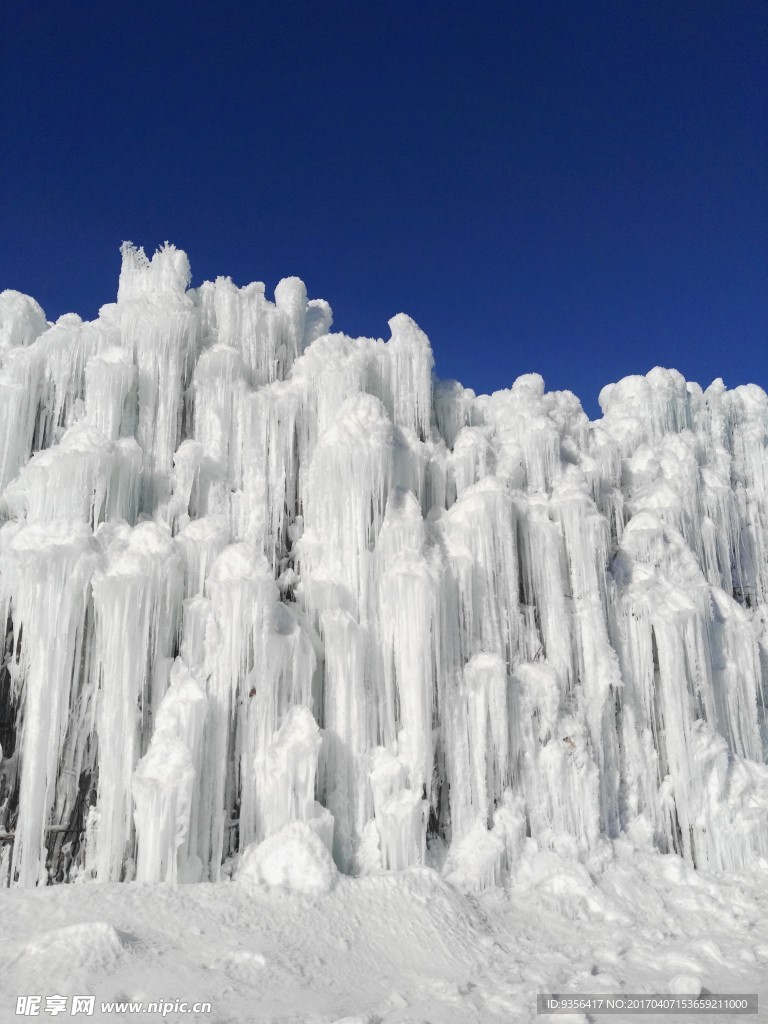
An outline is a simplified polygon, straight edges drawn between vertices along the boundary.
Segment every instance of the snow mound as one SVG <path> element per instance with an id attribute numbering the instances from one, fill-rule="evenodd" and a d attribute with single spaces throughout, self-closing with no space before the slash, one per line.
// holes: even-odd
<path id="1" fill-rule="evenodd" d="M 502 867 L 505 849 L 503 840 L 496 834 L 480 825 L 456 844 L 456 849 L 452 849 L 446 867 L 446 880 L 461 890 L 483 889 L 500 882 L 502 875 Z"/>
<path id="2" fill-rule="evenodd" d="M 33 992 L 38 988 L 58 990 L 81 986 L 117 968 L 125 953 L 125 941 L 117 929 L 105 921 L 89 921 L 44 932 L 25 944 L 7 968 L 8 977 L 20 992 L 26 987 Z"/>
<path id="3" fill-rule="evenodd" d="M 236 878 L 238 884 L 279 886 L 308 895 L 322 895 L 331 891 L 337 883 L 338 871 L 325 844 L 314 829 L 304 822 L 296 821 L 268 837 L 263 842 L 249 846 L 242 856 Z"/>
<path id="4" fill-rule="evenodd" d="M 692 975 L 679 974 L 674 976 L 669 983 L 669 990 L 671 994 L 684 996 L 697 997 L 701 994 L 701 983 L 700 979 Z"/>

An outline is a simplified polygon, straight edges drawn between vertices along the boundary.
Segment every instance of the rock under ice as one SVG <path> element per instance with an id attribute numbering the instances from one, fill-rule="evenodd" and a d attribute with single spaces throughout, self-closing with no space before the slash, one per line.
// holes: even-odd
<path id="1" fill-rule="evenodd" d="M 478 888 L 501 880 L 529 841 L 587 859 L 620 833 L 701 866 L 738 869 L 768 853 L 767 693 L 768 689 L 768 397 L 758 386 L 702 388 L 663 368 L 607 386 L 599 397 L 604 418 L 591 424 L 571 392 L 548 393 L 533 373 L 489 397 L 434 378 L 430 342 L 407 315 L 393 317 L 388 341 L 331 334 L 331 309 L 293 277 L 279 282 L 272 302 L 259 282 L 238 289 L 227 277 L 191 289 L 188 257 L 168 244 L 151 258 L 125 243 L 117 299 L 89 323 L 70 313 L 51 325 L 35 300 L 11 290 L 0 293 L 0 616 L 6 628 L 0 680 L 0 882 L 30 886 L 67 880 L 214 881 L 231 872 L 232 856 L 258 843 L 247 862 L 264 878 L 282 878 L 278 832 L 335 871 L 363 874 L 434 862 L 460 884 Z"/>

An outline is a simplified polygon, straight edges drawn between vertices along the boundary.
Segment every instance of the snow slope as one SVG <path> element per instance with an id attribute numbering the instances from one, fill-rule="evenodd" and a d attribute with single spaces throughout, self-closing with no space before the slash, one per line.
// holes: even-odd
<path id="1" fill-rule="evenodd" d="M 485 1022 L 586 1021 L 588 1017 L 536 1016 L 536 992 L 668 992 L 681 977 L 711 992 L 758 992 L 768 1006 L 768 898 L 764 871 L 723 875 L 694 871 L 679 857 L 632 849 L 630 842 L 622 840 L 589 871 L 566 852 L 526 853 L 516 880 L 473 896 L 463 895 L 428 867 L 356 879 L 342 876 L 332 891 L 318 896 L 227 882 L 201 886 L 80 885 L 5 891 L 1 942 L 0 1021 L 12 1020 L 17 993 L 95 994 L 98 1000 L 207 1000 L 213 1005 L 210 1014 L 167 1014 L 165 1020 L 234 1024 L 330 1024 L 339 1020 L 387 1024 L 480 1024 Z M 97 1011 L 94 1019 L 104 1022 L 161 1019 L 159 1015 Z M 766 1020 L 764 1008 L 758 1017 L 717 1016 L 723 1022 Z M 620 1015 L 590 1019 L 630 1023 L 638 1018 Z M 699 1023 L 713 1018 L 695 1015 L 684 1018 Z M 649 1022 L 674 1019 L 653 1015 Z"/>

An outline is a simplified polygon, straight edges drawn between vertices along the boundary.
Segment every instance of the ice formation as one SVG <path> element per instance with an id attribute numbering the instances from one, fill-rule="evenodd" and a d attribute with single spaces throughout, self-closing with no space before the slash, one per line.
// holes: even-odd
<path id="1" fill-rule="evenodd" d="M 663 368 L 604 388 L 601 419 L 591 424 L 571 392 L 548 393 L 533 373 L 489 397 L 434 378 L 430 342 L 407 315 L 393 317 L 388 342 L 330 333 L 331 309 L 294 278 L 279 282 L 272 302 L 259 282 L 239 289 L 226 277 L 191 289 L 188 257 L 168 244 L 152 257 L 126 243 L 117 299 L 88 324 L 72 313 L 49 325 L 35 300 L 10 290 L 0 294 L 0 610 L 6 629 L 0 680 L 0 884 L 32 885 L 66 880 L 217 881 L 231 856 L 246 849 L 254 877 L 280 881 L 287 849 L 302 849 L 324 880 L 335 872 L 391 871 L 443 857 L 445 875 L 470 888 L 491 885 L 513 867 L 527 841 L 584 859 L 621 834 L 679 855 L 695 866 L 740 868 L 768 853 L 768 448 L 768 396 L 756 386 L 702 388 Z"/>

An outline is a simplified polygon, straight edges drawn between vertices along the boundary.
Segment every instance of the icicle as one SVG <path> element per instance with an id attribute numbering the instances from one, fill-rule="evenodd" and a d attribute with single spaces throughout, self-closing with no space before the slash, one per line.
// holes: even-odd
<path id="1" fill-rule="evenodd" d="M 422 439 L 429 435 L 432 403 L 431 379 L 433 358 L 428 339 L 411 318 L 402 313 L 389 320 L 391 338 L 386 347 L 389 364 L 389 386 L 392 397 L 393 420 L 396 425 L 414 433 Z"/>
<path id="2" fill-rule="evenodd" d="M 135 520 L 137 512 L 140 463 L 140 452 L 133 439 L 112 443 L 97 428 L 81 423 L 68 428 L 57 445 L 36 453 L 5 492 L 5 501 L 12 514 L 26 517 L 28 522 L 47 522 L 57 518 L 79 519 L 94 526 L 108 519 Z"/>
<path id="3" fill-rule="evenodd" d="M 143 251 L 126 242 L 122 248 L 123 260 L 117 304 L 124 341 L 138 367 L 138 410 L 137 439 L 144 454 L 144 508 L 151 510 L 168 494 L 173 455 L 179 443 L 182 423 L 182 395 L 189 382 L 193 362 L 199 346 L 200 318 L 199 310 L 186 292 L 190 277 L 189 261 L 184 253 L 167 244 L 148 261 Z"/>
<path id="4" fill-rule="evenodd" d="M 449 449 L 453 450 L 455 441 L 462 428 L 471 425 L 472 408 L 475 397 L 474 391 L 464 388 L 458 381 L 439 381 L 435 383 L 433 401 L 437 427 Z"/>
<path id="5" fill-rule="evenodd" d="M 302 354 L 305 336 L 305 322 L 307 307 L 307 295 L 305 285 L 299 278 L 292 277 L 281 280 L 275 288 L 275 305 L 282 322 L 282 346 L 283 374 L 286 375 L 291 369 L 296 359 Z"/>
<path id="6" fill-rule="evenodd" d="M 517 379 L 510 391 L 498 392 L 486 400 L 483 412 L 484 421 L 493 428 L 498 451 L 496 457 L 499 467 L 499 475 L 508 476 L 515 487 L 521 486 L 531 492 L 545 492 L 550 489 L 560 466 L 562 425 L 552 417 L 544 399 L 544 381 L 539 374 L 527 374 Z"/>
<path id="7" fill-rule="evenodd" d="M 349 607 L 364 624 L 370 592 L 371 548 L 381 526 L 392 474 L 392 425 L 379 401 L 369 394 L 347 400 L 340 409 L 335 423 L 320 439 L 313 455 L 307 494 L 305 500 L 305 530 L 301 544 L 301 562 L 308 605 L 324 611 L 314 584 L 330 578 L 345 589 Z"/>
<path id="8" fill-rule="evenodd" d="M 420 794 L 423 790 L 430 797 L 434 754 L 432 736 L 435 682 L 437 670 L 439 569 L 420 554 L 404 552 L 397 556 L 381 578 L 379 596 L 385 687 L 381 716 L 383 740 L 389 744 L 394 742 L 394 693 L 398 696 L 400 729 L 397 735 L 397 745 L 402 760 L 408 765 L 410 786 Z"/>
<path id="9" fill-rule="evenodd" d="M 297 435 L 300 413 L 300 390 L 288 383 L 277 382 L 247 396 L 243 404 L 239 428 L 241 441 L 237 453 L 236 479 L 242 490 L 234 510 L 236 536 L 262 548 L 272 564 L 277 565 L 286 547 L 288 524 L 297 516 Z"/>
<path id="10" fill-rule="evenodd" d="M 96 549 L 89 529 L 82 523 L 59 520 L 50 523 L 31 525 L 19 530 L 10 524 L 3 528 L 2 571 L 0 578 L 0 617 L 6 623 L 10 606 L 17 645 L 16 658 L 20 660 L 16 688 L 20 695 L 21 723 L 19 746 L 21 753 L 21 783 L 11 871 L 14 879 L 24 887 L 46 882 L 45 830 L 54 807 L 56 783 L 75 689 L 90 682 L 80 677 L 89 582 L 96 563 Z"/>
<path id="11" fill-rule="evenodd" d="M 610 538 L 607 522 L 597 512 L 586 492 L 583 481 L 575 471 L 564 474 L 551 499 L 551 514 L 561 525 L 569 571 L 568 589 L 571 597 L 576 659 L 576 677 L 579 681 L 578 694 L 600 774 L 601 794 L 601 813 L 603 830 L 612 837 L 617 837 L 621 829 L 619 807 L 618 738 L 615 727 L 614 702 L 622 684 L 617 657 L 610 644 L 607 621 L 607 572 Z"/>
<path id="12" fill-rule="evenodd" d="M 370 824 L 375 831 L 379 853 L 374 857 L 371 850 L 365 850 L 372 837 L 367 828 L 363 831 L 356 861 L 370 864 L 375 858 L 384 870 L 397 870 L 423 863 L 426 849 L 425 838 L 428 805 L 419 792 L 406 788 L 409 771 L 408 766 L 383 747 L 372 748 L 368 755 L 369 773 L 369 797 L 374 819 Z"/>
<path id="13" fill-rule="evenodd" d="M 229 542 L 229 528 L 223 517 L 209 516 L 193 520 L 180 532 L 176 539 L 176 543 L 182 554 L 185 568 L 185 597 L 190 598 L 203 593 L 205 582 L 219 556 Z"/>
<path id="14" fill-rule="evenodd" d="M 0 377 L 0 494 L 16 475 L 31 453 L 36 423 L 44 367 L 42 350 L 38 343 L 27 347 L 14 348 L 4 357 Z"/>
<path id="15" fill-rule="evenodd" d="M 200 853 L 206 872 L 213 881 L 218 880 L 222 856 L 226 815 L 234 799 L 227 800 L 226 788 L 233 743 L 233 723 L 237 699 L 248 702 L 251 698 L 245 687 L 246 678 L 253 665 L 254 652 L 252 632 L 254 616 L 264 617 L 275 600 L 273 579 L 265 559 L 257 559 L 245 544 L 229 545 L 216 559 L 206 582 L 206 588 L 218 636 L 214 639 L 209 626 L 206 656 L 212 666 L 207 686 L 208 710 L 204 742 L 204 759 L 208 768 L 198 794 L 201 837 Z"/>
<path id="16" fill-rule="evenodd" d="M 279 730 L 267 749 L 263 784 L 267 790 L 263 800 L 262 830 L 264 835 L 269 835 L 293 821 L 309 821 L 315 817 L 315 782 L 321 738 L 317 724 L 308 708 L 294 705 L 287 713 Z"/>
<path id="17" fill-rule="evenodd" d="M 194 413 L 194 438 L 201 444 L 204 455 L 220 465 L 230 480 L 234 477 L 233 465 L 237 451 L 236 431 L 245 389 L 242 360 L 236 349 L 225 345 L 217 344 L 203 352 L 198 361 L 193 375 Z"/>
<path id="18" fill-rule="evenodd" d="M 653 823 L 663 847 L 679 852 L 694 863 L 705 862 L 711 857 L 709 832 L 701 810 L 705 792 L 698 746 L 706 723 L 709 731 L 718 724 L 734 754 L 759 751 L 757 694 L 758 688 L 757 647 L 745 615 L 724 595 L 711 591 L 681 536 L 647 512 L 633 518 L 623 535 L 620 556 L 614 574 L 620 591 L 614 608 L 624 616 L 619 649 L 623 673 L 635 682 L 628 697 L 632 705 L 631 725 L 639 743 L 653 744 L 658 782 L 641 774 L 632 798 Z M 723 765 L 716 791 L 725 792 L 725 769 Z"/>
<path id="19" fill-rule="evenodd" d="M 44 359 L 44 372 L 42 377 L 40 412 L 36 433 L 36 443 L 43 448 L 55 442 L 64 430 L 83 418 L 86 389 L 86 367 L 88 362 L 104 350 L 111 350 L 120 344 L 120 327 L 108 318 L 85 323 L 75 314 L 65 314 L 34 343 Z"/>
<path id="20" fill-rule="evenodd" d="M 202 444 L 193 440 L 185 440 L 180 445 L 173 458 L 174 471 L 171 478 L 171 494 L 167 501 L 159 505 L 157 511 L 157 518 L 167 523 L 175 534 L 190 523 L 190 513 L 205 517 L 209 504 L 213 504 L 207 491 L 213 484 L 216 477 L 223 483 L 223 474 L 206 472 L 209 467 L 204 464 Z"/>
<path id="21" fill-rule="evenodd" d="M 509 493 L 499 480 L 489 477 L 465 491 L 463 495 L 438 522 L 448 550 L 449 566 L 459 597 L 462 632 L 460 643 L 464 660 L 481 651 L 496 651 L 511 665 L 515 659 L 518 636 L 518 556 L 516 542 L 516 515 Z"/>
<path id="22" fill-rule="evenodd" d="M 472 772 L 473 806 L 482 821 L 487 821 L 492 806 L 498 802 L 508 781 L 509 767 L 509 746 L 507 700 L 507 675 L 505 663 L 496 655 L 475 655 L 465 668 L 464 675 L 467 690 L 468 712 L 467 721 L 469 732 Z"/>
<path id="23" fill-rule="evenodd" d="M 427 802 L 411 789 L 402 789 L 389 798 L 380 809 L 376 819 L 381 839 L 382 862 L 385 870 L 397 871 L 415 865 L 423 864 L 425 855 L 425 835 Z"/>
<path id="24" fill-rule="evenodd" d="M 317 808 L 311 816 L 308 811 L 310 789 L 314 790 L 317 754 L 313 753 L 315 724 L 309 708 L 313 703 L 313 683 L 316 666 L 315 650 L 301 615 L 288 606 L 277 602 L 275 584 L 271 581 L 270 600 L 257 607 L 253 623 L 254 667 L 247 680 L 248 696 L 241 706 L 239 763 L 240 767 L 241 835 L 246 844 L 254 838 L 262 838 L 274 827 L 277 806 L 285 806 L 283 797 L 285 781 L 275 766 L 279 763 L 286 743 L 293 750 L 294 740 L 298 745 L 296 757 L 305 757 L 304 769 L 289 754 L 289 773 L 301 771 L 312 777 L 312 786 L 307 782 L 301 813 L 309 823 L 321 813 Z M 321 837 L 328 835 L 320 828 Z M 280 733 L 274 740 L 279 725 Z"/>
<path id="25" fill-rule="evenodd" d="M 137 372 L 129 351 L 118 347 L 106 348 L 88 360 L 85 370 L 85 403 L 88 420 L 109 439 L 115 441 L 118 437 L 132 432 L 135 424 Z"/>
<path id="26" fill-rule="evenodd" d="M 326 612 L 322 618 L 322 632 L 325 650 L 324 724 L 325 730 L 324 758 L 327 781 L 327 805 L 335 820 L 334 858 L 343 871 L 349 872 L 352 867 L 355 850 L 365 824 L 366 786 L 365 755 L 370 743 L 371 698 L 366 688 L 366 635 L 357 622 L 345 611 Z"/>
<path id="27" fill-rule="evenodd" d="M 136 881 L 149 883 L 162 881 L 176 883 L 178 874 L 177 856 L 185 845 L 182 869 L 188 879 L 198 881 L 202 866 L 190 841 L 194 835 L 194 828 L 190 829 L 193 784 L 204 768 L 200 757 L 201 739 L 206 710 L 206 699 L 202 690 L 178 658 L 171 671 L 171 681 L 157 711 L 153 736 L 147 752 L 137 766 L 132 778 L 132 790 L 136 808 L 134 813 L 138 845 Z"/>
<path id="28" fill-rule="evenodd" d="M 296 278 L 285 279 L 276 286 L 274 304 L 265 299 L 265 284 L 257 282 L 238 289 L 229 278 L 219 277 L 204 298 L 205 314 L 219 343 L 241 350 L 250 385 L 262 385 L 285 377 L 306 346 L 329 330 L 332 320 L 331 308 L 322 300 L 307 301 L 304 285 Z"/>
<path id="29" fill-rule="evenodd" d="M 555 670 L 544 662 L 519 665 L 512 677 L 513 721 L 517 724 L 512 736 L 511 754 L 513 791 L 519 789 L 523 795 L 531 836 L 542 843 L 551 843 L 559 833 L 573 837 L 583 852 L 595 847 L 598 839 L 600 816 L 597 767 L 592 760 L 583 727 L 576 719 L 563 712 L 560 690 Z"/>
<path id="30" fill-rule="evenodd" d="M 105 563 L 93 576 L 93 591 L 96 620 L 95 648 L 99 686 L 96 721 L 99 749 L 98 828 L 96 870 L 99 881 L 119 881 L 123 872 L 132 873 L 131 776 L 141 753 L 149 714 L 158 710 L 167 679 L 164 662 L 171 653 L 178 624 L 182 591 L 180 560 L 167 531 L 153 523 L 143 523 L 131 530 L 124 526 L 102 530 L 100 536 L 105 547 Z"/>

